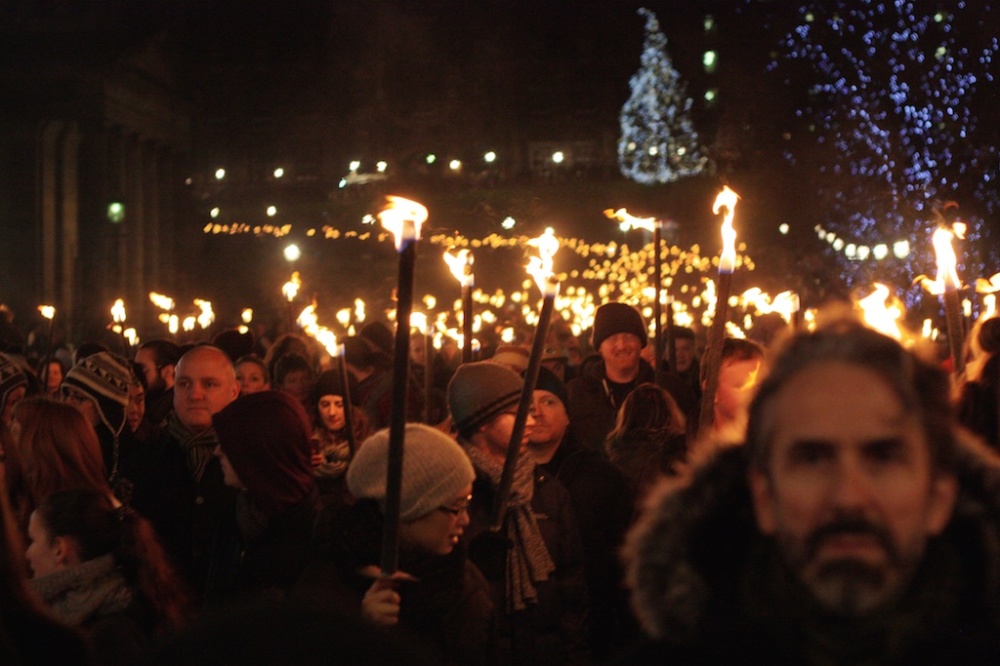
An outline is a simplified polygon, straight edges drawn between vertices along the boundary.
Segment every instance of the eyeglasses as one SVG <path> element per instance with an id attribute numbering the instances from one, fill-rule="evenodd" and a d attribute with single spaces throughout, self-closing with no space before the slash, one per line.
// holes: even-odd
<path id="1" fill-rule="evenodd" d="M 437 510 L 450 514 L 455 517 L 457 517 L 463 513 L 468 513 L 471 500 L 471 495 L 460 504 L 456 506 L 441 506 L 437 507 Z"/>

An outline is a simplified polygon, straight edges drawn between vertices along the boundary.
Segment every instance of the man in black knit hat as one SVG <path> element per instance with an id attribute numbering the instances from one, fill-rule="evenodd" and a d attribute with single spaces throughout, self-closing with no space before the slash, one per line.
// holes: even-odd
<path id="1" fill-rule="evenodd" d="M 601 356 L 601 360 L 588 366 L 582 375 L 570 381 L 567 387 L 569 399 L 568 406 L 569 417 L 580 435 L 582 444 L 589 448 L 601 450 L 606 437 L 614 425 L 618 410 L 629 393 L 641 383 L 655 382 L 655 371 L 640 355 L 648 340 L 645 324 L 640 314 L 635 308 L 624 303 L 612 302 L 600 306 L 596 312 L 592 336 L 593 347 Z M 678 378 L 664 374 L 661 384 L 674 398 L 685 414 L 695 407 L 695 402 L 690 389 Z"/>

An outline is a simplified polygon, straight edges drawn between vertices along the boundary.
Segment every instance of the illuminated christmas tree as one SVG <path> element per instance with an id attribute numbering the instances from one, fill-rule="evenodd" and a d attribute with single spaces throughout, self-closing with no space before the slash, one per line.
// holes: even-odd
<path id="1" fill-rule="evenodd" d="M 666 52 L 667 40 L 661 31 L 655 13 L 641 8 L 638 13 L 646 18 L 645 37 L 640 68 L 630 81 L 631 95 L 622 108 L 620 116 L 621 134 L 618 149 L 620 171 L 626 177 L 643 184 L 663 184 L 700 173 L 706 164 L 690 115 L 692 101 L 686 94 L 686 87 Z"/>
<path id="2" fill-rule="evenodd" d="M 960 272 L 968 281 L 983 273 L 989 227 L 1000 210 L 997 186 L 997 137 L 992 123 L 981 123 L 981 114 L 996 103 L 985 101 L 996 94 L 998 16 L 989 1 L 944 3 L 921 0 L 815 0 L 800 8 L 798 24 L 784 39 L 782 57 L 770 66 L 794 87 L 807 83 L 807 96 L 797 110 L 804 138 L 793 143 L 785 156 L 809 178 L 821 216 L 816 230 L 837 254 L 848 284 L 867 284 L 877 279 L 905 286 L 916 274 L 934 271 L 930 235 L 945 209 L 970 224 Z"/>

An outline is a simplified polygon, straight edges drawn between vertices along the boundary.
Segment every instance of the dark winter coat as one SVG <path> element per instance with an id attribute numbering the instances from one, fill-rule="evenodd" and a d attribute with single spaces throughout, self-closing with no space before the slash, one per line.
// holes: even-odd
<path id="1" fill-rule="evenodd" d="M 627 607 L 622 568 L 617 555 L 632 517 L 632 496 L 628 493 L 626 479 L 601 451 L 586 449 L 577 442 L 571 424 L 552 459 L 536 469 L 553 475 L 568 491 L 578 526 L 584 555 L 588 595 L 590 604 L 589 633 L 590 645 L 595 657 L 602 657 L 622 644 L 625 638 L 636 631 Z"/>
<path id="2" fill-rule="evenodd" d="M 605 365 L 603 359 L 589 365 L 582 375 L 567 383 L 568 399 L 567 410 L 570 421 L 578 434 L 582 445 L 588 449 L 602 450 L 605 439 L 614 427 L 621 401 L 615 401 L 607 390 Z M 670 393 L 685 414 L 694 406 L 695 402 L 692 393 L 682 380 L 672 375 L 664 374 L 660 385 Z M 640 360 L 639 373 L 631 388 L 643 383 L 653 383 L 655 379 L 655 371 L 645 360 Z"/>
<path id="3" fill-rule="evenodd" d="M 213 554 L 209 570 L 206 594 L 208 603 L 215 605 L 239 602 L 281 599 L 291 590 L 310 560 L 313 529 L 320 511 L 320 496 L 316 487 L 298 503 L 278 513 L 268 516 L 261 513 L 240 520 L 233 516 L 220 522 L 219 529 L 213 544 Z M 244 495 L 237 504 L 236 512 L 248 513 L 246 502 L 252 502 Z M 250 529 L 246 525 L 251 521 L 255 523 Z"/>
<path id="4" fill-rule="evenodd" d="M 401 597 L 399 623 L 391 632 L 418 648 L 434 663 L 476 665 L 492 663 L 495 645 L 495 616 L 488 583 L 475 565 L 468 561 L 460 548 L 445 556 L 429 556 L 402 549 L 399 558 L 399 570 L 416 577 L 416 582 L 402 581 L 397 589 Z M 380 565 L 383 520 L 376 502 L 363 499 L 352 506 L 330 506 L 323 511 L 317 523 L 314 558 L 297 582 L 294 594 L 297 599 L 324 605 L 349 616 L 360 618 L 361 601 L 375 579 L 359 573 L 360 568 Z"/>
<path id="5" fill-rule="evenodd" d="M 498 664 L 588 664 L 590 657 L 587 635 L 589 609 L 583 551 L 570 497 L 563 485 L 546 471 L 536 467 L 534 491 L 531 506 L 555 569 L 548 579 L 536 584 L 538 602 L 524 610 L 504 614 L 507 605 L 505 587 L 506 538 L 490 532 L 489 524 L 495 493 L 490 480 L 478 474 L 473 486 L 473 498 L 470 507 L 471 522 L 466 531 L 469 547 L 469 557 L 485 575 L 491 586 L 493 602 L 498 611 L 499 632 Z"/>
<path id="6" fill-rule="evenodd" d="M 159 440 L 136 445 L 123 465 L 123 474 L 132 484 L 132 505 L 139 513 L 150 521 L 172 561 L 194 591 L 200 595 L 204 593 L 215 537 L 222 520 L 230 520 L 235 510 L 236 491 L 224 484 L 220 462 L 214 457 L 207 465 L 200 481 L 196 482 L 188 466 L 186 455 L 176 440 L 166 431 Z"/>
<path id="7" fill-rule="evenodd" d="M 681 480 L 666 480 L 656 492 L 648 512 L 628 537 L 629 579 L 633 608 L 647 632 L 657 640 L 623 658 L 623 663 L 714 664 L 971 664 L 1000 663 L 1000 460 L 981 447 L 969 445 L 962 448 L 958 472 L 960 495 L 953 518 L 943 534 L 929 541 L 923 562 L 908 590 L 893 608 L 853 622 L 820 609 L 784 565 L 775 543 L 757 531 L 746 479 L 748 464 L 743 447 L 725 448 Z"/>

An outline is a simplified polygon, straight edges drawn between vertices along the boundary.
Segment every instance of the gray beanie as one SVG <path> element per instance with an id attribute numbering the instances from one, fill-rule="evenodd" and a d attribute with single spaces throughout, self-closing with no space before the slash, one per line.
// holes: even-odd
<path id="1" fill-rule="evenodd" d="M 400 521 L 411 522 L 452 501 L 474 481 L 475 473 L 467 455 L 454 439 L 437 429 L 421 424 L 413 423 L 405 425 L 402 483 L 400 497 Z M 377 500 L 384 510 L 390 429 L 382 429 L 364 442 L 349 465 L 346 476 L 348 489 L 358 499 L 364 498 Z"/>
<path id="2" fill-rule="evenodd" d="M 592 339 L 593 348 L 599 351 L 602 342 L 607 338 L 620 333 L 629 333 L 638 337 L 643 347 L 648 343 L 646 328 L 641 315 L 635 308 L 627 304 L 618 302 L 610 302 L 602 305 L 597 309 L 595 315 Z"/>
<path id="3" fill-rule="evenodd" d="M 478 427 L 488 422 L 496 416 L 519 402 L 523 386 L 523 379 L 512 370 L 502 365 L 486 361 L 460 365 L 449 383 L 447 391 L 448 404 L 456 429 L 461 437 L 466 437 L 473 433 Z"/>

